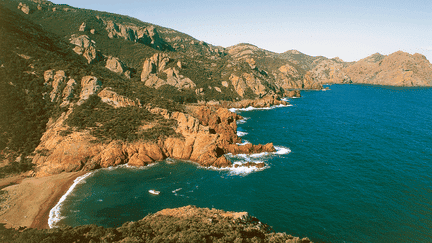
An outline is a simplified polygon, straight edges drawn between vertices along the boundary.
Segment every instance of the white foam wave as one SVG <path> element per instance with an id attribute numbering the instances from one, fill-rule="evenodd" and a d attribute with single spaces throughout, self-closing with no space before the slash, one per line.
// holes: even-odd
<path id="1" fill-rule="evenodd" d="M 290 153 L 291 151 L 290 149 L 285 147 L 279 146 L 274 146 L 276 150 L 276 152 L 274 152 L 274 154 L 281 155 Z"/>
<path id="2" fill-rule="evenodd" d="M 269 166 L 266 166 L 259 168 L 256 166 L 246 166 L 242 165 L 245 163 L 238 162 L 234 162 L 232 166 L 230 167 L 219 168 L 211 166 L 212 167 L 203 167 L 203 168 L 220 171 L 227 171 L 232 175 L 247 175 L 254 172 L 261 171 L 265 169 L 269 168 Z M 234 166 L 237 165 L 237 167 Z"/>
<path id="3" fill-rule="evenodd" d="M 50 210 L 48 222 L 49 228 L 52 228 L 57 227 L 56 224 L 65 217 L 61 217 L 60 210 L 63 203 L 66 199 L 68 195 L 72 192 L 77 185 L 85 182 L 85 179 L 94 174 L 94 172 L 90 172 L 86 174 L 75 179 L 73 184 L 72 185 L 68 190 L 60 199 L 58 203 Z"/>
<path id="4" fill-rule="evenodd" d="M 239 120 L 238 119 L 236 123 L 238 124 L 242 124 L 246 123 L 246 121 L 250 118 L 247 117 L 242 118 L 244 119 Z"/>
<path id="5" fill-rule="evenodd" d="M 241 146 L 244 145 L 251 143 L 249 141 L 245 140 L 244 139 L 242 143 L 238 143 L 236 144 Z"/>
<path id="6" fill-rule="evenodd" d="M 285 97 L 280 100 L 287 102 L 289 101 L 289 98 Z"/>
<path id="7" fill-rule="evenodd" d="M 150 167 L 158 165 L 158 162 L 153 162 L 153 163 L 145 165 L 146 166 L 134 166 L 127 164 L 121 165 L 114 167 L 108 167 L 113 169 L 120 168 L 125 168 L 138 170 L 142 170 L 149 169 Z M 172 162 L 167 162 L 170 163 Z"/>
<path id="8" fill-rule="evenodd" d="M 233 112 L 240 111 L 244 111 L 261 110 L 269 110 L 277 108 L 286 107 L 294 106 L 290 104 L 286 105 L 281 104 L 279 105 L 272 106 L 270 107 L 266 107 L 258 108 L 250 106 L 245 108 L 231 108 L 230 111 Z"/>
<path id="9" fill-rule="evenodd" d="M 248 134 L 247 132 L 237 131 L 237 136 L 240 136 L 238 137 L 244 136 Z"/>

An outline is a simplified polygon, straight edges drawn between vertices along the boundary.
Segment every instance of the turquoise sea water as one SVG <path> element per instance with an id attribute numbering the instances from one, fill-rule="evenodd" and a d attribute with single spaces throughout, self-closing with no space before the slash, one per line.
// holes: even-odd
<path id="1" fill-rule="evenodd" d="M 64 202 L 60 212 L 64 218 L 58 224 L 76 225 L 93 224 L 112 227 L 120 225 L 127 221 L 134 221 L 162 209 L 190 205 L 236 211 L 246 211 L 279 231 L 302 237 L 306 236 L 316 242 L 432 242 L 432 107 L 430 103 L 432 96 L 432 88 L 403 88 L 357 85 L 333 85 L 329 91 L 318 91 L 302 92 L 302 98 L 289 100 L 293 106 L 266 110 L 238 111 L 247 121 L 239 125 L 239 129 L 247 134 L 242 138 L 253 143 L 263 143 L 272 142 L 277 146 L 288 148 L 293 152 L 286 154 L 264 155 L 245 159 L 262 160 L 269 165 L 267 169 L 246 174 L 238 174 L 228 171 L 219 171 L 200 168 L 192 163 L 169 160 L 143 169 L 121 168 L 99 170 L 81 182 Z M 148 193 L 151 188 L 162 192 L 158 196 Z"/>

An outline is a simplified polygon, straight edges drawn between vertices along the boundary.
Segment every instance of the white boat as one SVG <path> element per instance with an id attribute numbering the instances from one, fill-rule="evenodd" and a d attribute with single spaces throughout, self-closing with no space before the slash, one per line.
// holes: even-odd
<path id="1" fill-rule="evenodd" d="M 156 195 L 160 194 L 160 191 L 153 190 L 149 190 L 149 193 Z"/>

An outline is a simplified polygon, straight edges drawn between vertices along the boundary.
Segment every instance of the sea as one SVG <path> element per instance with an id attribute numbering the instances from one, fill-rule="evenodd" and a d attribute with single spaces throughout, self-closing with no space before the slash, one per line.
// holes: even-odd
<path id="1" fill-rule="evenodd" d="M 80 178 L 50 213 L 50 226 L 95 224 L 106 227 L 117 227 L 128 221 L 135 221 L 163 209 L 192 205 L 229 211 L 246 211 L 264 223 L 271 225 L 276 232 L 285 232 L 295 236 L 308 237 L 315 242 L 432 242 L 432 88 L 415 88 L 361 85 L 331 85 L 327 91 L 302 91 L 302 97 L 288 100 L 291 105 L 264 109 L 249 108 L 235 111 L 246 119 L 238 121 L 238 130 L 244 143 L 262 144 L 273 143 L 277 149 L 275 153 L 229 156 L 234 163 L 263 162 L 268 166 L 260 169 L 254 168 L 228 169 L 203 168 L 193 162 L 168 159 L 150 166 L 141 168 L 126 166 L 96 170 Z M 161 191 L 159 195 L 150 194 L 149 190 Z"/>

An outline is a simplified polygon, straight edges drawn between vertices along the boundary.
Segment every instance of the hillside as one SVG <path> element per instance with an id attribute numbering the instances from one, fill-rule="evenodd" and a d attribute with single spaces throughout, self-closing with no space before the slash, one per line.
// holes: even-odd
<path id="1" fill-rule="evenodd" d="M 33 169 L 39 176 L 104 167 L 126 163 L 137 165 L 144 165 L 170 157 L 181 159 L 189 159 L 205 166 L 233 166 L 223 155 L 227 153 L 274 151 L 273 145 L 235 145 L 241 140 L 236 134 L 236 120 L 241 118 L 225 109 L 229 107 L 264 106 L 287 103 L 279 99 L 284 96 L 299 96 L 299 90 L 310 89 L 321 90 L 324 83 L 361 83 L 402 86 L 431 86 L 432 66 L 423 55 L 397 52 L 387 56 L 376 54 L 356 62 L 348 63 L 338 58 L 312 57 L 295 50 L 277 54 L 246 43 L 225 48 L 211 45 L 180 32 L 121 15 L 60 5 L 44 0 L 2 0 L 0 5 L 1 17 L 1 59 L 1 110 L 3 117 L 10 117 L 1 121 L 0 147 L 3 164 L 0 171 L 1 175 Z M 74 151 L 68 154 L 64 149 Z"/>
<path id="2" fill-rule="evenodd" d="M 425 56 L 418 54 L 413 55 L 400 51 L 385 56 L 378 53 L 372 55 L 344 68 L 335 71 L 329 79 L 330 82 L 335 83 L 359 83 L 381 85 L 404 86 L 432 86 L 432 66 Z"/>
<path id="3" fill-rule="evenodd" d="M 198 208 L 191 206 L 188 206 L 175 209 L 165 209 L 154 214 L 149 215 L 142 219 L 136 222 L 126 222 L 121 227 L 115 228 L 106 228 L 94 225 L 79 226 L 74 228 L 70 227 L 41 230 L 27 228 L 13 229 L 6 229 L 0 223 L 0 241 L 5 242 L 101 242 L 268 242 L 309 243 L 310 239 L 304 238 L 294 237 L 285 233 L 275 233 L 270 227 L 244 212 L 227 212 L 220 210 L 204 208 Z"/>

